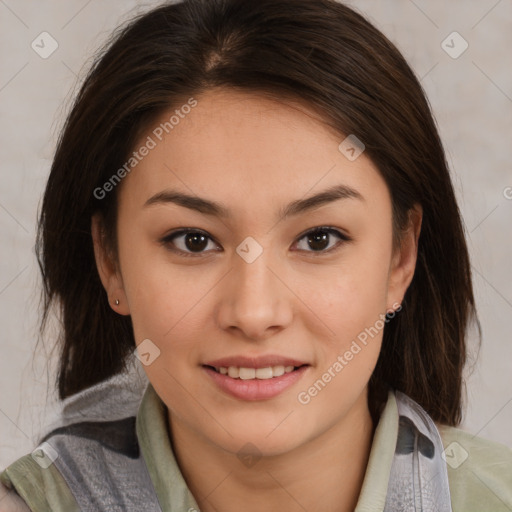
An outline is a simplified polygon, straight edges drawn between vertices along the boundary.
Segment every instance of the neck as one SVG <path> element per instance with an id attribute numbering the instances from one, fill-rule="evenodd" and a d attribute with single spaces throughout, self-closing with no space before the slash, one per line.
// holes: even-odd
<path id="1" fill-rule="evenodd" d="M 223 449 L 200 436 L 173 416 L 168 416 L 173 447 L 180 468 L 189 488 L 199 505 L 202 512 L 252 512 L 261 511 L 263 502 L 266 510 L 285 510 L 289 512 L 320 511 L 331 510 L 339 512 L 355 510 L 365 474 L 373 438 L 374 426 L 367 405 L 366 392 L 347 415 L 327 430 L 294 449 L 283 454 L 263 457 L 249 467 L 241 464 L 236 454 Z"/>

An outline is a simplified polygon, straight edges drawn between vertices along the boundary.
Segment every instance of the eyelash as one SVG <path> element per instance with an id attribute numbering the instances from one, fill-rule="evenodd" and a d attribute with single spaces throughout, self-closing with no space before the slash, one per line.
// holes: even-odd
<path id="1" fill-rule="evenodd" d="M 185 257 L 200 257 L 208 251 L 198 252 L 196 253 L 183 251 L 183 250 L 172 247 L 172 243 L 174 239 L 186 234 L 196 234 L 203 235 L 216 243 L 207 233 L 201 230 L 192 228 L 182 228 L 167 235 L 160 240 L 160 243 L 165 246 L 168 250 L 179 254 Z M 340 242 L 328 249 L 317 251 L 302 251 L 304 252 L 321 255 L 329 254 L 339 249 L 345 243 L 352 241 L 352 238 L 335 228 L 328 226 L 320 226 L 311 229 L 300 235 L 295 243 L 297 243 L 304 238 L 308 236 L 319 232 L 333 234 L 340 238 Z"/>

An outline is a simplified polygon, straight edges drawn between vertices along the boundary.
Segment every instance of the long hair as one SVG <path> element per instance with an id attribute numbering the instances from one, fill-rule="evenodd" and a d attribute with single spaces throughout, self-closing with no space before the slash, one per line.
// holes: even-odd
<path id="1" fill-rule="evenodd" d="M 61 400 L 122 371 L 135 347 L 131 319 L 112 312 L 96 268 L 90 227 L 92 214 L 102 214 L 110 247 L 116 253 L 116 216 L 118 187 L 101 199 L 95 193 L 128 159 L 138 138 L 157 116 L 210 88 L 223 87 L 263 94 L 273 98 L 301 100 L 319 112 L 326 123 L 342 134 L 354 134 L 366 145 L 365 154 L 374 162 L 388 186 L 392 202 L 394 242 L 398 243 L 412 206 L 418 202 L 424 210 L 416 270 L 399 314 L 385 327 L 381 353 L 370 382 L 370 398 L 389 386 L 411 396 L 437 421 L 454 426 L 460 422 L 467 331 L 471 318 L 477 323 L 467 245 L 446 159 L 431 110 L 421 85 L 397 48 L 359 13 L 334 0 L 189 0 L 163 4 L 121 26 L 97 57 L 76 98 L 60 136 L 41 208 L 37 241 L 38 258 L 43 280 L 43 333 L 52 304 L 57 303 L 63 324 L 57 384 Z"/>

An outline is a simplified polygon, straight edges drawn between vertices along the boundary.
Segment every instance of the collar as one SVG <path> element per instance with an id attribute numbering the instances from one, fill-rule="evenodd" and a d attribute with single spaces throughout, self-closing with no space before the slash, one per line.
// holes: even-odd
<path id="1" fill-rule="evenodd" d="M 166 407 L 150 383 L 144 393 L 136 419 L 136 429 L 140 447 L 157 494 L 162 509 L 171 512 L 188 512 L 192 510 L 200 510 L 182 475 L 171 446 L 167 424 Z M 385 506 L 390 473 L 394 455 L 399 424 L 399 415 L 395 394 L 391 390 L 375 431 L 366 472 L 357 506 L 354 512 L 382 512 Z"/>

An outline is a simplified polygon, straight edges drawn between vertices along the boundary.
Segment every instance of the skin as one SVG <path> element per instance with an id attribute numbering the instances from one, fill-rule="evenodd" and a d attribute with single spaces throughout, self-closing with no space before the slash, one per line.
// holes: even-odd
<path id="1" fill-rule="evenodd" d="M 171 440 L 181 470 L 202 511 L 259 511 L 264 501 L 267 510 L 350 511 L 356 506 L 368 461 L 374 429 L 367 402 L 367 385 L 380 351 L 382 330 L 306 405 L 296 398 L 325 373 L 365 328 L 374 326 L 379 316 L 399 306 L 414 274 L 422 208 L 414 208 L 399 249 L 393 252 L 391 202 L 387 187 L 377 168 L 365 154 L 350 162 L 337 148 L 344 137 L 327 126 L 315 112 L 299 102 L 269 100 L 260 95 L 218 88 L 196 97 L 198 104 L 122 181 L 119 192 L 118 259 L 112 257 L 102 242 L 100 217 L 93 217 L 92 228 L 98 271 L 115 312 L 131 316 L 137 345 L 149 338 L 161 352 L 145 370 L 155 390 L 167 406 Z M 300 380 L 273 399 L 254 401 L 237 400 L 221 391 L 204 371 L 201 364 L 224 356 L 276 354 L 294 357 L 310 365 Z M 340 183 L 357 190 L 364 199 L 341 199 L 293 217 L 280 219 L 277 212 L 291 201 L 305 198 Z M 169 188 L 223 203 L 232 217 L 220 219 L 171 203 L 143 204 L 152 196 Z M 174 247 L 193 254 L 189 257 L 170 251 L 173 241 L 162 244 L 160 240 L 172 231 L 183 227 L 199 229 L 211 237 L 201 254 L 194 253 L 183 235 L 174 240 Z M 346 243 L 333 233 L 322 251 L 315 251 L 304 232 L 322 226 L 334 227 L 352 239 Z M 255 239 L 264 252 L 249 264 L 235 250 L 248 235 Z M 256 446 L 262 458 L 249 468 L 236 455 L 247 442 Z M 172 112 L 165 112 L 155 124 L 168 120 Z M 154 127 L 141 137 L 142 144 Z"/>

